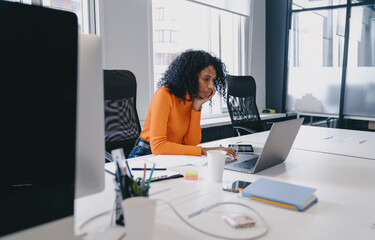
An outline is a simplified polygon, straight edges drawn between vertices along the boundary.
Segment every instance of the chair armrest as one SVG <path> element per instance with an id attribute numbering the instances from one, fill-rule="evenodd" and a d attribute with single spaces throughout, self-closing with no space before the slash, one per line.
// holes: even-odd
<path id="1" fill-rule="evenodd" d="M 249 128 L 238 126 L 233 126 L 233 127 L 236 131 L 239 136 L 240 136 L 240 134 L 238 130 L 243 130 L 251 134 L 255 133 L 257 132 Z"/>

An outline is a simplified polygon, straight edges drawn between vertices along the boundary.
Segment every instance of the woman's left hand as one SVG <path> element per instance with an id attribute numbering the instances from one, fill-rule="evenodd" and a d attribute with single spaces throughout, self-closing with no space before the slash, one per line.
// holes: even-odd
<path id="1" fill-rule="evenodd" d="M 215 90 L 214 88 L 213 91 L 209 97 L 205 98 L 194 98 L 193 101 L 193 109 L 197 111 L 201 111 L 202 105 L 208 101 L 210 101 L 213 97 L 216 91 Z"/>
<path id="2" fill-rule="evenodd" d="M 207 155 L 207 151 L 212 150 L 223 150 L 227 152 L 227 156 L 228 155 L 234 158 L 235 159 L 237 159 L 237 153 L 231 148 L 224 147 L 220 146 L 221 147 L 215 147 L 203 148 L 202 146 L 202 155 Z"/>

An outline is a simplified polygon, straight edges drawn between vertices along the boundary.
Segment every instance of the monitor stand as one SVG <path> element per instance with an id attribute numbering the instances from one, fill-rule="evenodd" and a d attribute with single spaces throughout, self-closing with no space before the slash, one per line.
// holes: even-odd
<path id="1" fill-rule="evenodd" d="M 45 239 L 62 240 L 78 240 L 74 235 L 74 219 L 73 215 L 68 217 L 63 218 L 53 221 L 34 227 L 17 232 L 1 237 L 1 240 L 15 240 L 34 239 L 47 240 Z"/>

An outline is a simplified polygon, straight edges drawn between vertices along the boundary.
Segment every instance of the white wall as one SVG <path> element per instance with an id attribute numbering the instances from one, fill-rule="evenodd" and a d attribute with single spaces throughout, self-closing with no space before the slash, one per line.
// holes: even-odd
<path id="1" fill-rule="evenodd" d="M 132 71 L 136 77 L 137 81 L 137 108 L 140 120 L 145 120 L 153 91 L 152 81 L 153 77 L 153 61 L 152 38 L 151 0 L 99 0 L 100 35 L 103 43 L 103 65 L 104 69 L 124 69 Z"/>
<path id="2" fill-rule="evenodd" d="M 104 60 L 103 64 L 105 69 L 126 69 L 132 71 L 136 76 L 138 85 L 137 100 L 137 108 L 140 120 L 143 122 L 146 117 L 148 108 L 153 92 L 153 65 L 152 34 L 152 0 L 99 0 L 100 33 L 103 43 L 103 56 Z M 250 73 L 255 79 L 257 84 L 257 102 L 258 108 L 261 112 L 265 107 L 265 0 L 254 0 L 254 18 L 253 23 L 251 68 Z"/>
<path id="3" fill-rule="evenodd" d="M 266 33 L 265 29 L 266 25 L 265 12 L 265 7 L 266 1 L 262 0 L 253 0 L 253 4 L 254 8 L 253 13 L 253 21 L 252 26 L 253 30 L 252 37 L 251 62 L 250 75 L 253 76 L 256 82 L 256 92 L 257 96 L 256 97 L 258 109 L 261 113 L 265 107 L 265 93 L 266 95 L 265 83 L 266 79 L 265 72 L 265 65 L 266 61 L 265 57 L 266 51 L 266 41 L 265 37 Z"/>

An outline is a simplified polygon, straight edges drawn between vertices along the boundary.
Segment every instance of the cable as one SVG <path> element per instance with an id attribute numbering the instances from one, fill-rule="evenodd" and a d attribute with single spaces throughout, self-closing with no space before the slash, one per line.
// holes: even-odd
<path id="1" fill-rule="evenodd" d="M 180 215 L 171 203 L 165 200 L 161 199 L 156 199 L 154 200 L 160 201 L 168 205 L 177 216 L 186 224 L 192 228 L 206 235 L 211 236 L 216 238 L 234 240 L 246 240 L 255 239 L 265 235 L 268 231 L 268 227 L 266 222 L 264 220 L 259 213 L 250 207 L 244 204 L 235 202 L 225 202 L 217 203 L 197 211 L 189 215 L 189 218 L 191 218 L 211 209 L 224 204 L 232 204 L 242 206 L 249 209 L 257 214 L 260 219 L 263 223 L 265 227 L 265 231 L 262 233 L 254 237 L 246 238 L 230 238 L 217 235 L 210 233 L 198 228 L 195 226 L 191 224 Z"/>

